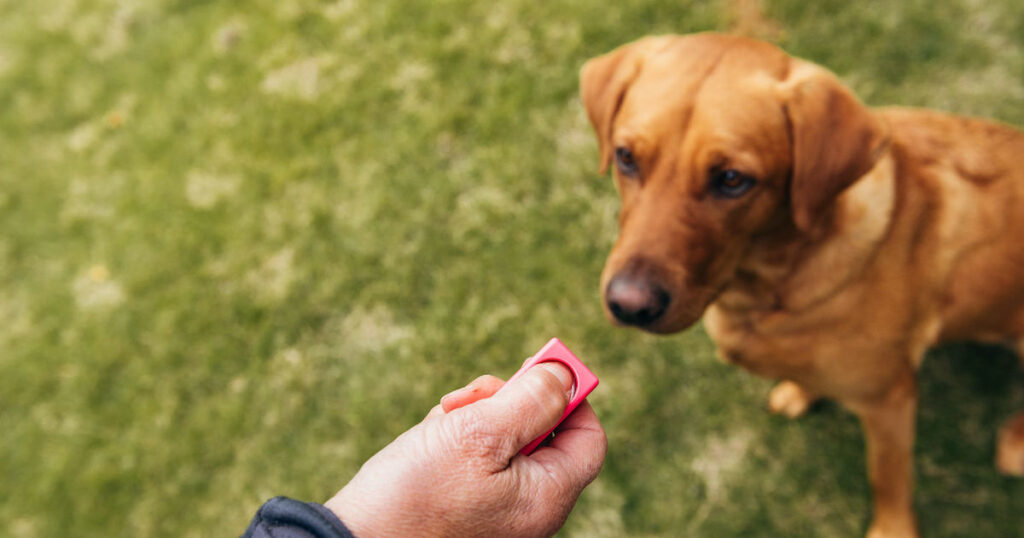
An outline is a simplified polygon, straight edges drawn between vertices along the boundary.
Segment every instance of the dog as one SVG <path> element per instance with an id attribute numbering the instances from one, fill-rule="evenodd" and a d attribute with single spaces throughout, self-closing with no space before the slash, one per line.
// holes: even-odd
<path id="1" fill-rule="evenodd" d="M 949 340 L 976 339 L 1009 343 L 1024 350 L 1024 134 L 1003 124 L 920 109 L 867 107 L 826 68 L 790 56 L 772 44 L 736 36 L 705 33 L 644 38 L 586 62 L 581 71 L 581 98 L 598 140 L 601 175 L 611 166 L 621 201 L 619 232 L 600 279 L 605 311 L 615 323 L 661 334 L 680 332 L 701 318 L 722 359 L 762 376 L 780 380 L 769 395 L 769 409 L 791 417 L 802 415 L 817 398 L 833 398 L 860 418 L 866 438 L 868 476 L 873 495 L 869 538 L 918 536 L 912 505 L 912 455 L 917 397 L 915 375 L 928 348 Z M 1003 473 L 1024 476 L 1024 414 L 1010 418 L 999 434 L 997 464 Z"/>

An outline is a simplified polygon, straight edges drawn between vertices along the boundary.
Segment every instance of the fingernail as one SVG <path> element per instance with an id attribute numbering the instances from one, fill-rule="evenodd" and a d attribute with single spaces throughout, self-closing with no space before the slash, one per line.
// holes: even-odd
<path id="1" fill-rule="evenodd" d="M 547 371 L 553 374 L 558 378 L 566 392 L 567 397 L 571 399 L 574 389 L 575 380 L 573 375 L 569 368 L 558 362 L 549 361 L 538 364 L 536 367 L 545 369 Z"/>

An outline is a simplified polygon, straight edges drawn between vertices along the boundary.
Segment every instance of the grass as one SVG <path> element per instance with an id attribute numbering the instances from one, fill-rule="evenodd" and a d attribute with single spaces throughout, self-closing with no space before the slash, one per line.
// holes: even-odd
<path id="1" fill-rule="evenodd" d="M 568 536 L 855 536 L 865 530 L 868 507 L 861 436 L 855 418 L 828 404 L 796 423 L 767 415 L 762 404 L 770 383 L 718 363 L 701 328 L 664 339 L 611 328 L 600 315 L 597 276 L 614 237 L 617 200 L 611 182 L 596 175 L 596 146 L 576 96 L 577 71 L 584 60 L 644 34 L 744 27 L 834 69 L 870 103 L 932 106 L 1024 125 L 1024 14 L 1015 1 L 798 1 L 736 2 L 431 1 L 203 1 L 0 0 L 0 276 L 0 536 L 218 536 L 239 534 L 261 501 L 278 494 L 323 501 L 345 482 L 368 456 L 415 422 L 442 394 L 485 372 L 506 376 L 551 336 L 558 335 L 593 367 L 604 383 L 591 398 L 610 436 L 610 452 L 601 478 L 585 492 L 562 534 Z M 999 477 L 991 467 L 995 428 L 1024 402 L 1024 379 L 1007 353 L 966 344 L 935 351 L 923 371 L 916 502 L 926 536 L 1020 536 L 1024 482 Z"/>

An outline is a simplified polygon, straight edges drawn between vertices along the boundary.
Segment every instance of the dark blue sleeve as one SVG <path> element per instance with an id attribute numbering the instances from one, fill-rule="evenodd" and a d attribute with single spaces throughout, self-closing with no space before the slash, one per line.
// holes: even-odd
<path id="1" fill-rule="evenodd" d="M 279 496 L 269 500 L 259 509 L 242 538 L 354 538 L 353 534 L 349 531 L 333 512 L 318 503 L 306 503 Z"/>

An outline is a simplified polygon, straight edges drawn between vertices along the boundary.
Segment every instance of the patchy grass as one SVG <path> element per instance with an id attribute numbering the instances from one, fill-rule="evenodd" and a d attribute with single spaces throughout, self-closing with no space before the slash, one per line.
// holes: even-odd
<path id="1" fill-rule="evenodd" d="M 210 536 L 239 534 L 261 501 L 276 494 L 323 501 L 371 454 L 413 423 L 444 393 L 486 371 L 505 376 L 549 337 L 557 334 L 592 365 L 604 382 L 593 398 L 612 445 L 602 477 L 584 494 L 565 529 L 565 536 L 854 536 L 864 531 L 868 509 L 860 431 L 854 419 L 830 404 L 796 423 L 769 416 L 762 409 L 768 383 L 716 362 L 701 329 L 662 339 L 609 328 L 599 310 L 596 281 L 615 232 L 616 197 L 611 183 L 596 174 L 596 147 L 576 96 L 577 70 L 585 59 L 644 34 L 737 28 L 772 38 L 793 52 L 832 67 L 870 103 L 934 106 L 1024 125 L 1024 15 L 1014 0 L 912 1 L 579 2 L 371 1 L 257 0 L 240 2 L 71 0 L 0 1 L 0 313 L 0 534 L 7 536 Z M 987 348 L 964 346 L 937 351 L 924 369 L 918 455 L 918 506 L 926 536 L 1010 536 L 1020 533 L 1024 483 L 998 477 L 991 466 L 994 432 L 1002 419 L 1024 404 L 1024 382 L 1010 356 Z"/>

